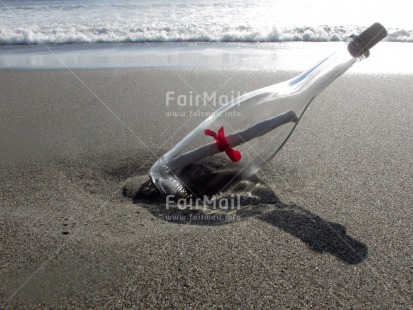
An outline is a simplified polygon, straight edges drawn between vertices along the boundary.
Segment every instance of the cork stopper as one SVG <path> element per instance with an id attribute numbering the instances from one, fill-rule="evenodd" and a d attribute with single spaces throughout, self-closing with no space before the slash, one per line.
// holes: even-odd
<path id="1" fill-rule="evenodd" d="M 348 50 L 353 57 L 359 57 L 363 55 L 366 57 L 370 56 L 369 50 L 375 45 L 387 36 L 387 31 L 380 23 L 376 23 L 371 26 L 362 32 L 359 36 L 353 35 L 350 36 L 351 39 L 348 45 Z"/>

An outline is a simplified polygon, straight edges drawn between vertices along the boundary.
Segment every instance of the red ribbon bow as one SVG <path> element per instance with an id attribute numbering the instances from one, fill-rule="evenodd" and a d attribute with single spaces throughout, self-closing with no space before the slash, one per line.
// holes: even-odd
<path id="1" fill-rule="evenodd" d="M 239 151 L 232 149 L 228 144 L 226 136 L 225 138 L 224 128 L 222 127 L 218 130 L 218 134 L 213 131 L 209 129 L 205 129 L 205 135 L 210 136 L 212 136 L 216 141 L 219 151 L 224 151 L 231 160 L 231 161 L 236 162 L 240 160 L 241 160 L 241 154 Z"/>

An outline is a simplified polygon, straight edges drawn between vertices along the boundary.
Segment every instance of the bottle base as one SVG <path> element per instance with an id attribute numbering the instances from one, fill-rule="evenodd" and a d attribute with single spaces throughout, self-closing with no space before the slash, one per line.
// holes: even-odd
<path id="1" fill-rule="evenodd" d="M 190 195 L 180 181 L 176 176 L 169 168 L 166 164 L 162 156 L 151 168 L 148 174 L 151 180 L 154 185 L 163 196 L 167 196 L 172 195 L 177 199 L 182 198 L 189 198 Z"/>

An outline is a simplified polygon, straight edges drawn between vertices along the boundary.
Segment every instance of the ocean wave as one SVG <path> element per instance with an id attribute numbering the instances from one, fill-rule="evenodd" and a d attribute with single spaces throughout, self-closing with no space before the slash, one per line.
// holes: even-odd
<path id="1" fill-rule="evenodd" d="M 0 45 L 19 45 L 87 43 L 148 42 L 275 42 L 304 41 L 321 42 L 345 40 L 351 34 L 361 32 L 365 27 L 349 26 L 321 26 L 317 27 L 311 26 L 285 28 L 281 29 L 275 27 L 268 29 L 255 28 L 250 25 L 240 25 L 233 27 L 216 24 L 212 24 L 207 26 L 192 24 L 179 25 L 155 24 L 146 25 L 136 24 L 106 24 L 89 26 L 83 25 L 76 26 L 70 25 L 31 26 L 12 28 L 4 27 L 0 29 Z M 413 30 L 395 29 L 388 29 L 388 35 L 385 41 L 396 42 L 413 42 Z"/>

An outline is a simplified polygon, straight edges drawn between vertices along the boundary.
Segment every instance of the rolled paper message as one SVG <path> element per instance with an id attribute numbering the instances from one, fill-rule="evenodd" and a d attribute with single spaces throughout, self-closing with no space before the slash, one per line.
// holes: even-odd
<path id="1" fill-rule="evenodd" d="M 289 111 L 258 123 L 242 131 L 226 136 L 228 147 L 232 148 L 245 143 L 257 137 L 261 136 L 282 125 L 292 122 L 298 122 L 298 118 L 293 110 Z M 167 166 L 172 170 L 179 170 L 191 163 L 193 163 L 216 154 L 222 152 L 217 144 L 218 143 L 211 143 L 194 150 L 183 154 L 169 161 Z"/>

